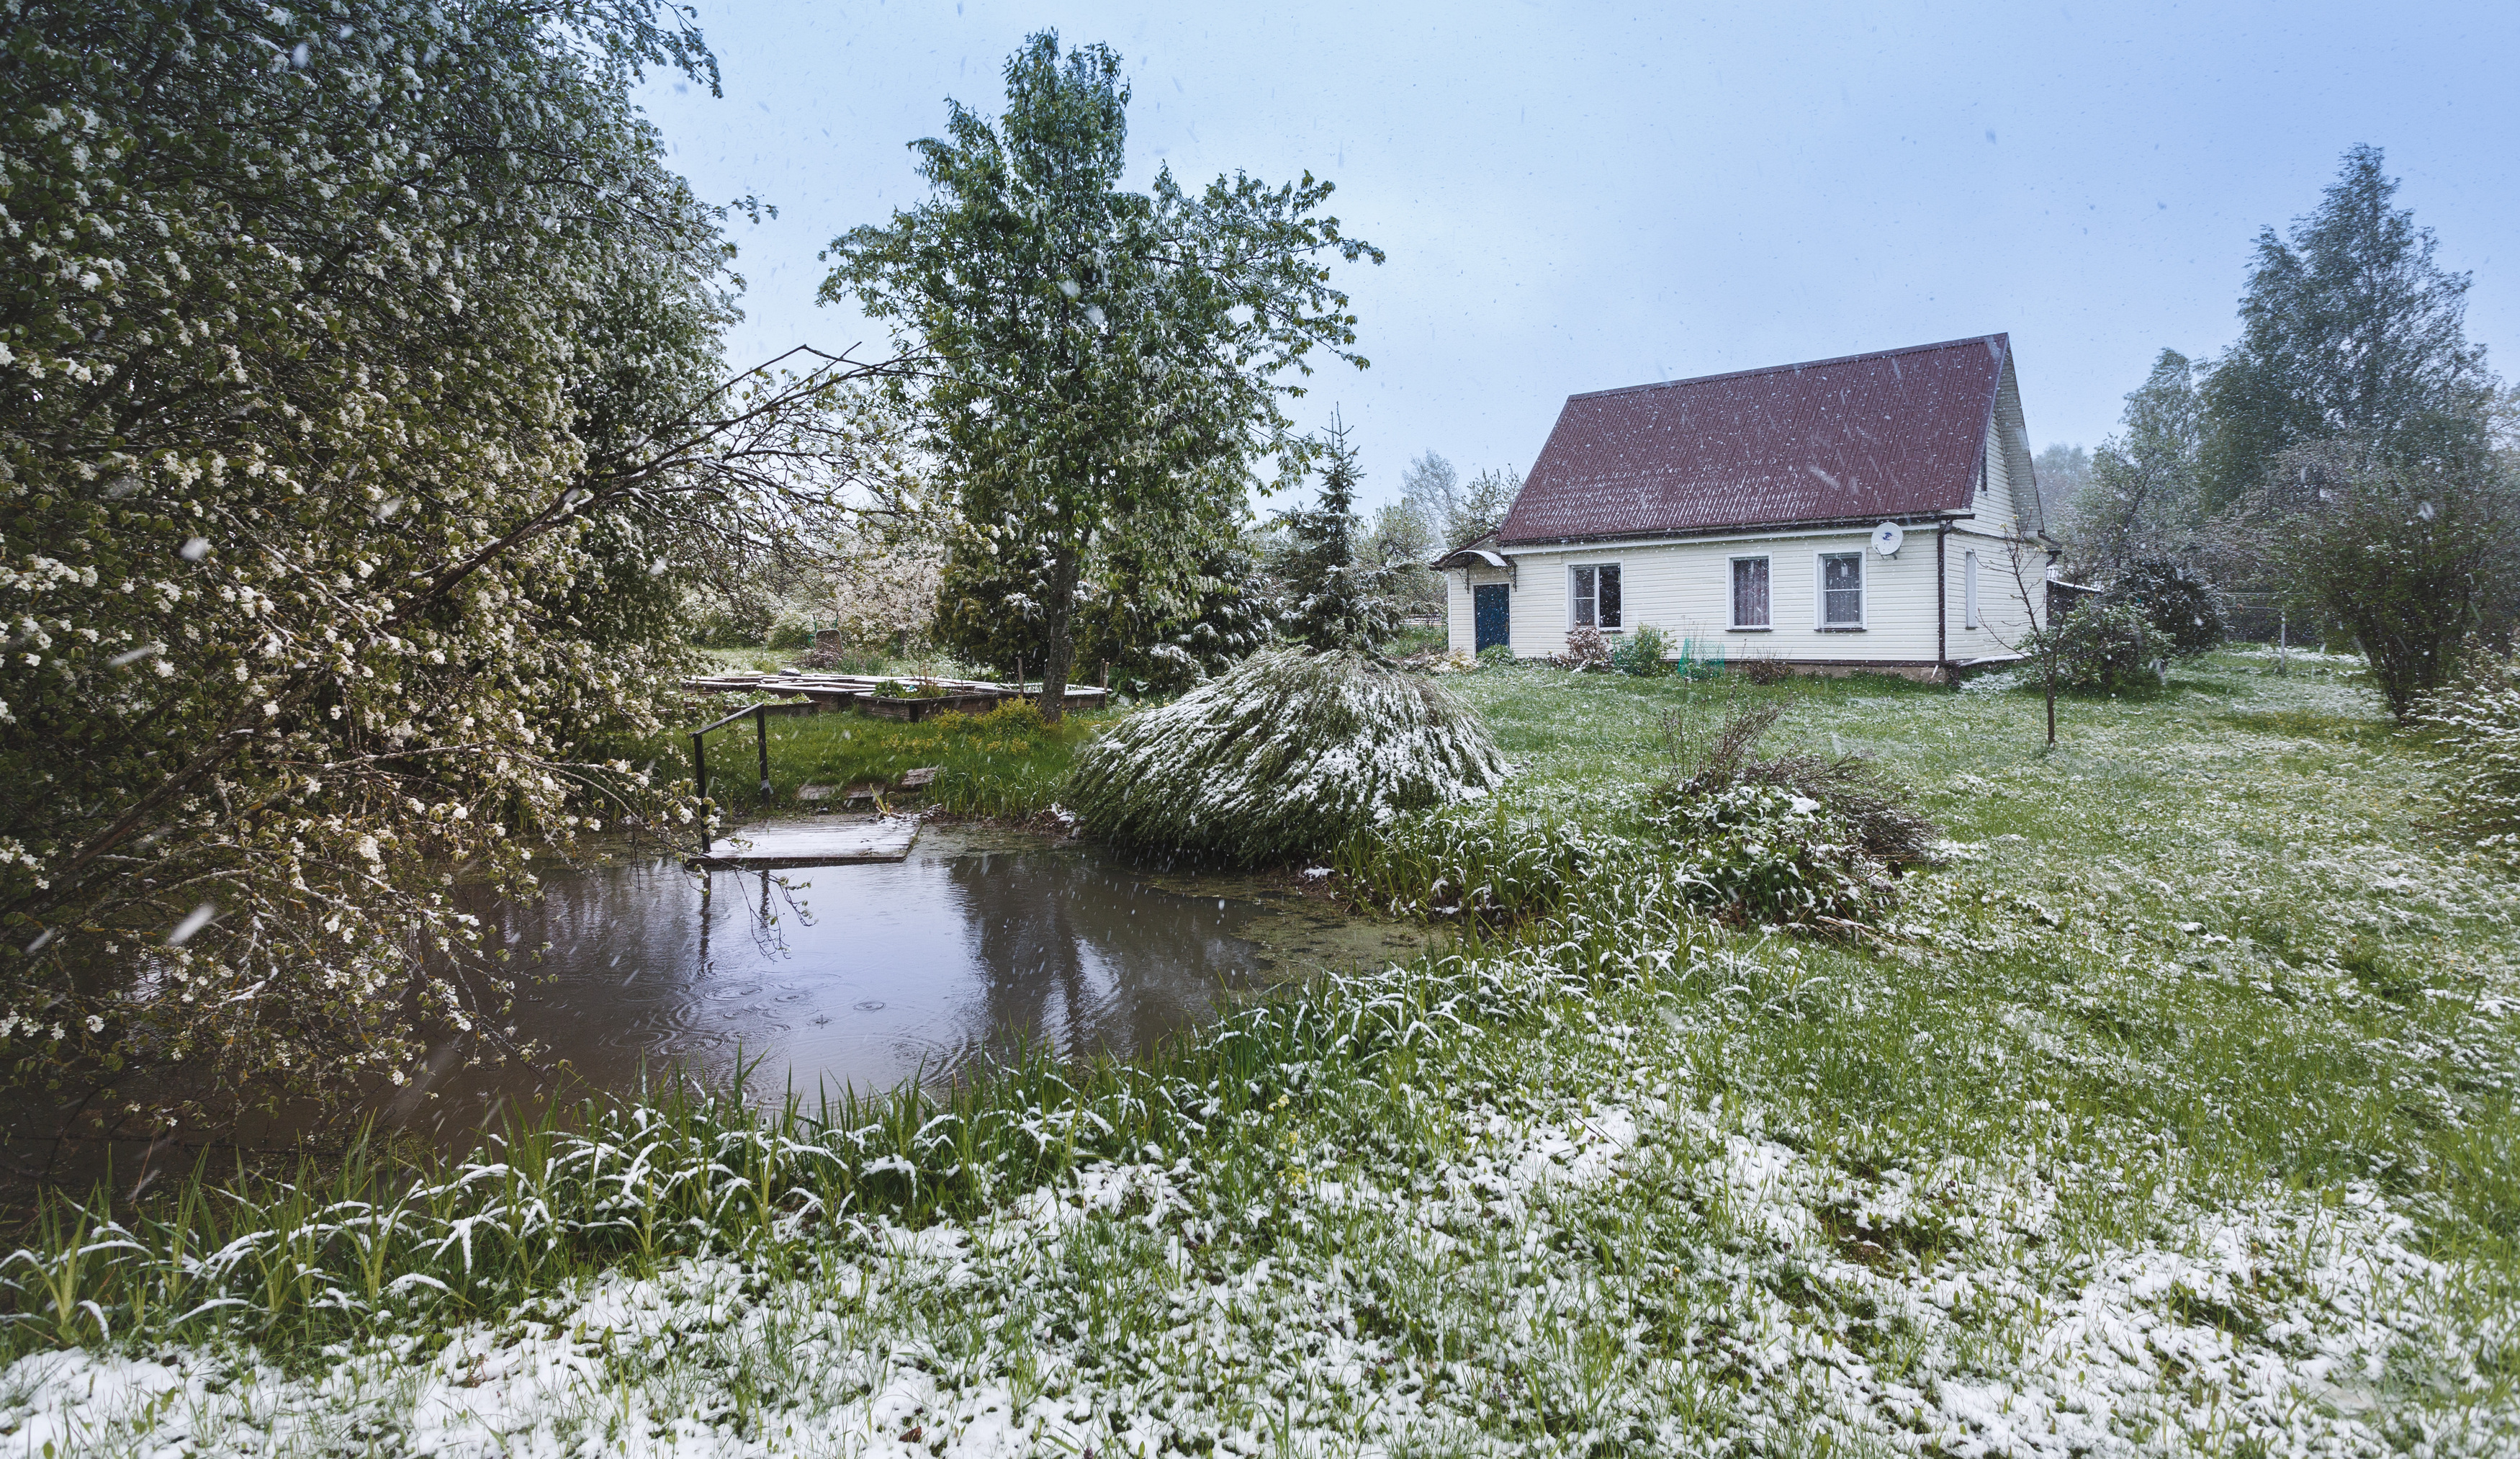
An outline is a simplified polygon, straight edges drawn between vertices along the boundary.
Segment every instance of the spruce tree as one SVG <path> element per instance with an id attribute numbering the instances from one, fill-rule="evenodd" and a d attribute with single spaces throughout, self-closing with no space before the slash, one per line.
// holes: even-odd
<path id="1" fill-rule="evenodd" d="M 1315 505 L 1282 511 L 1276 520 L 1291 540 L 1279 565 L 1289 605 L 1283 628 L 1285 636 L 1318 649 L 1371 648 L 1396 632 L 1400 613 L 1393 594 L 1395 570 L 1390 562 L 1359 552 L 1363 529 L 1353 505 L 1362 477 L 1345 426 L 1333 421 L 1326 450 L 1326 464 Z"/>
<path id="2" fill-rule="evenodd" d="M 2470 276 L 2445 270 L 2435 262 L 2436 238 L 2413 223 L 2411 211 L 2390 205 L 2400 184 L 2385 174 L 2382 150 L 2364 145 L 2352 150 L 2314 212 L 2296 221 L 2288 238 L 2264 229 L 2241 304 L 2242 338 L 2214 367 L 2205 384 L 2205 402 L 2211 425 L 2200 462 L 2208 506 L 2231 504 L 2259 484 L 2286 452 L 2326 441 L 2344 441 L 2373 465 L 2424 448 L 2439 428 L 2427 418 L 2483 416 L 2495 387 L 2481 348 L 2464 335 L 2464 301 Z"/>

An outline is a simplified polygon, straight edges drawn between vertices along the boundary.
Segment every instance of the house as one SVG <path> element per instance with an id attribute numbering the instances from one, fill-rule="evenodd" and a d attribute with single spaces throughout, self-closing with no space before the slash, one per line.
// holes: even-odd
<path id="1" fill-rule="evenodd" d="M 1996 336 L 1570 396 L 1502 526 L 1435 562 L 1447 573 L 1450 645 L 1470 652 L 1505 643 L 1521 659 L 1561 653 L 1571 630 L 1591 625 L 1614 636 L 1653 623 L 1703 658 L 1770 657 L 1811 671 L 1883 670 L 1940 682 L 1968 665 L 2011 658 L 2041 613 L 2049 561 L 2008 337 Z"/>

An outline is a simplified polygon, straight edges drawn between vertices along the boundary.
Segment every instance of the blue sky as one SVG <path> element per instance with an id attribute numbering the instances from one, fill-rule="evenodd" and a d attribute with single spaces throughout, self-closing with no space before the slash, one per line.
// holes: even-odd
<path id="1" fill-rule="evenodd" d="M 1364 457 L 1370 500 L 1389 495 L 1411 456 L 1434 448 L 1464 469 L 1530 464 L 1567 393 L 2002 331 L 2014 338 L 2033 441 L 2097 443 L 2162 346 L 2208 354 L 2228 342 L 2254 236 L 2310 208 L 2349 146 L 2378 144 L 2449 267 L 2474 271 L 2469 332 L 2498 351 L 2520 347 L 2520 109 L 2512 101 L 2520 4 L 1734 5 L 1714 9 L 1575 4 L 1163 6 L 944 0 L 861 4 L 702 0 L 698 21 L 724 67 L 725 98 L 658 81 L 641 96 L 686 174 L 712 200 L 756 194 L 781 216 L 733 228 L 749 287 L 733 350 L 745 364 L 804 342 L 830 347 L 882 337 L 851 311 L 815 305 L 821 248 L 922 195 L 905 143 L 941 130 L 947 96 L 994 114 L 1004 57 L 1034 28 L 1115 47 L 1133 81 L 1133 176 L 1168 164 L 1188 184 L 1238 167 L 1274 182 L 1311 171 L 1339 185 L 1330 209 L 1390 261 L 1343 269 L 1372 369 L 1323 371 L 1296 414 L 1310 426 L 1340 406 Z"/>

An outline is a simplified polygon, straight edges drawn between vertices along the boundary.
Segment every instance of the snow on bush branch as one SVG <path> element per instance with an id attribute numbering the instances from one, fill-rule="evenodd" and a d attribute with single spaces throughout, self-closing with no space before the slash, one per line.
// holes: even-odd
<path id="1" fill-rule="evenodd" d="M 1508 768 L 1474 712 L 1435 681 L 1387 666 L 1360 652 L 1282 650 L 1262 654 L 1173 703 L 1131 717 L 1082 752 L 1066 793 L 1087 834 L 1122 846 L 1187 851 L 1243 865 L 1265 864 L 1324 852 L 1359 830 L 1385 824 L 1396 815 L 1484 796 L 1502 784 Z"/>

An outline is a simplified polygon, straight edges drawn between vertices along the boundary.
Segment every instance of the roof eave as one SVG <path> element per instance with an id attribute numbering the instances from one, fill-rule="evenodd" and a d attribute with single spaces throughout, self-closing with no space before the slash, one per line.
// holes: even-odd
<path id="1" fill-rule="evenodd" d="M 1915 523 L 1933 524 L 1974 515 L 1965 504 L 1860 516 L 1704 525 L 1695 527 L 1663 527 L 1621 532 L 1522 538 L 1498 541 L 1501 549 L 1515 551 L 1544 550 L 1548 548 L 1695 537 L 1749 536 L 1819 530 L 1867 528 L 1885 521 L 1907 525 Z"/>

